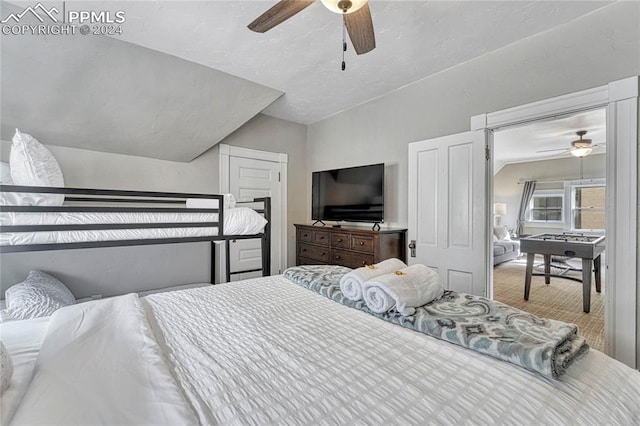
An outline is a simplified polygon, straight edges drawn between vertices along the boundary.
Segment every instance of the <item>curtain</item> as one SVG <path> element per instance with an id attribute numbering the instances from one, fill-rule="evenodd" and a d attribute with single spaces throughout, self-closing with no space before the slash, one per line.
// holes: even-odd
<path id="1" fill-rule="evenodd" d="M 518 219 L 518 223 L 516 233 L 519 237 L 521 235 L 524 229 L 525 217 L 526 211 L 535 190 L 536 185 L 536 181 L 524 181 L 522 196 L 519 208 Z"/>

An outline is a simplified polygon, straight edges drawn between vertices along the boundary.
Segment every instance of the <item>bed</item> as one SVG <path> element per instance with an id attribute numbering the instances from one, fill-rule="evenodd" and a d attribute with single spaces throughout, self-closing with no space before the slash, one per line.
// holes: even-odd
<path id="1" fill-rule="evenodd" d="M 228 253 L 229 241 L 241 239 L 261 239 L 262 266 L 258 269 L 232 271 L 227 256 L 226 281 L 234 274 L 262 271 L 264 276 L 270 275 L 270 197 L 260 198 L 240 202 L 252 207 L 235 207 L 235 202 L 225 201 L 224 195 L 94 189 L 84 188 L 20 186 L 2 184 L 0 190 L 1 194 L 37 194 L 41 196 L 63 196 L 65 201 L 51 205 L 2 205 L 0 215 L 0 252 L 4 253 L 140 245 L 211 241 L 211 284 L 215 277 L 215 242 L 224 243 Z"/>
<path id="2" fill-rule="evenodd" d="M 595 350 L 590 350 L 557 379 L 546 377 L 513 364 L 413 331 L 343 304 L 279 275 L 230 283 L 142 296 L 131 294 L 61 308 L 50 317 L 43 337 L 42 324 L 35 325 L 35 349 L 31 347 L 32 371 L 30 381 L 14 384 L 25 393 L 10 406 L 3 406 L 3 412 L 14 412 L 11 425 L 47 423 L 70 424 L 513 424 L 640 424 L 640 373 Z M 10 352 L 16 343 L 5 340 Z M 39 352 L 34 364 L 33 349 Z"/>

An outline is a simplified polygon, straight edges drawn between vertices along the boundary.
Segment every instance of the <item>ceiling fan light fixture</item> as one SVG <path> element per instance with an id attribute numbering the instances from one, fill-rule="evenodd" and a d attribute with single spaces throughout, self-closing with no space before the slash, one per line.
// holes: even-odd
<path id="1" fill-rule="evenodd" d="M 324 6 L 334 13 L 343 14 L 349 14 L 355 12 L 364 6 L 369 0 L 321 0 Z"/>
<path id="2" fill-rule="evenodd" d="M 592 148 L 590 147 L 575 147 L 570 150 L 570 153 L 574 156 L 579 158 L 588 156 L 592 152 Z"/>
<path id="3" fill-rule="evenodd" d="M 591 154 L 593 148 L 591 139 L 583 139 L 583 136 L 588 132 L 583 130 L 576 132 L 580 139 L 571 142 L 572 147 L 570 152 L 573 156 L 581 158 L 581 157 L 585 157 Z"/>

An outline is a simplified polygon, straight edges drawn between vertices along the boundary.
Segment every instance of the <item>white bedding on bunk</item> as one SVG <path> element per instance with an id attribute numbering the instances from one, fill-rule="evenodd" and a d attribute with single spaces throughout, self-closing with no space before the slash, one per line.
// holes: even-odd
<path id="1" fill-rule="evenodd" d="M 415 424 L 419 423 L 454 424 L 468 423 L 481 424 L 640 424 L 640 374 L 594 349 L 578 361 L 559 380 L 551 380 L 515 366 L 378 319 L 370 315 L 339 304 L 276 276 L 147 296 L 140 302 L 133 294 L 111 299 L 109 311 L 95 313 L 88 309 L 101 301 L 63 308 L 54 314 L 39 358 L 36 376 L 14 420 L 18 424 L 31 424 L 46 418 L 48 422 L 120 424 L 130 422 L 165 424 L 192 424 L 185 407 L 195 410 L 191 413 L 203 424 L 347 424 Z M 166 399 L 170 402 L 167 418 L 150 409 Z M 185 395 L 189 405 L 183 406 L 179 395 Z"/>
<path id="2" fill-rule="evenodd" d="M 99 230 L 50 231 L 40 232 L 8 232 L 0 233 L 0 245 L 14 245 L 64 243 L 146 239 L 186 238 L 218 235 L 218 227 L 156 228 Z M 193 213 L 189 212 L 179 213 L 114 213 L 110 212 L 98 213 L 71 212 L 49 213 L 26 213 L 0 212 L 0 222 L 1 226 L 14 225 L 80 224 L 167 223 L 184 223 L 187 227 L 189 223 L 200 222 L 216 222 L 218 218 L 218 213 Z M 224 229 L 226 235 L 250 235 L 262 232 L 264 225 L 264 218 L 253 210 L 245 207 L 224 210 Z"/>
<path id="3" fill-rule="evenodd" d="M 33 319 L 0 323 L 0 339 L 6 347 L 11 356 L 14 369 L 9 388 L 2 394 L 0 407 L 1 413 L 0 424 L 7 425 L 21 401 L 29 385 L 38 354 L 47 329 L 50 317 L 42 317 Z"/>

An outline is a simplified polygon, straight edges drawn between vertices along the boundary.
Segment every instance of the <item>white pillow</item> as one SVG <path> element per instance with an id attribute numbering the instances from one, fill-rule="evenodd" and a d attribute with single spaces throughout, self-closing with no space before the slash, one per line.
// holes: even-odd
<path id="1" fill-rule="evenodd" d="M 64 180 L 61 170 L 55 158 L 48 149 L 29 134 L 23 133 L 16 129 L 10 153 L 10 167 L 12 179 L 15 185 L 34 186 L 43 186 L 64 187 Z M 64 194 L 22 194 L 23 204 L 32 205 L 60 206 L 64 203 Z"/>
<path id="2" fill-rule="evenodd" d="M 500 241 L 507 240 L 511 240 L 510 235 L 507 226 L 503 225 L 501 226 L 495 226 L 494 229 L 494 234 Z"/>
<path id="3" fill-rule="evenodd" d="M 263 216 L 252 209 L 247 207 L 241 207 L 230 209 L 225 213 L 224 220 L 224 235 L 252 235 L 262 232 L 267 221 Z"/>
<path id="4" fill-rule="evenodd" d="M 7 350 L 3 343 L 0 340 L 0 394 L 4 393 L 5 390 L 9 387 L 11 380 L 13 372 L 13 364 L 10 355 Z"/>
<path id="5" fill-rule="evenodd" d="M 499 240 L 495 234 L 493 236 L 493 242 L 498 242 Z"/>
<path id="6" fill-rule="evenodd" d="M 64 284 L 52 276 L 40 271 L 31 271 L 25 281 L 12 286 L 5 291 L 6 310 L 5 314 L 13 319 L 19 319 L 17 320 L 49 316 L 58 309 L 70 305 L 75 304 L 75 297 Z"/>
<path id="7" fill-rule="evenodd" d="M 14 184 L 13 183 L 13 179 L 12 181 L 10 167 L 9 163 L 4 162 L 0 162 L 0 183 L 10 185 Z"/>
<path id="8" fill-rule="evenodd" d="M 25 200 L 24 202 L 23 196 L 29 194 L 24 194 L 12 192 L 2 192 L 0 195 L 0 205 L 25 205 Z M 0 162 L 0 183 L 6 185 L 14 185 L 13 181 L 11 177 L 10 167 L 9 163 L 4 162 Z"/>

